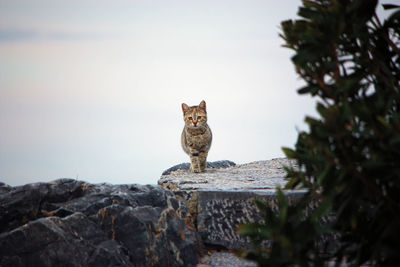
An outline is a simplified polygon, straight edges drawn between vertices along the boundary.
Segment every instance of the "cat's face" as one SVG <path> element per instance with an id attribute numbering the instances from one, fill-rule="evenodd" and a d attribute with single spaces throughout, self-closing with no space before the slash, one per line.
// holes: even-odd
<path id="1" fill-rule="evenodd" d="M 190 107 L 184 103 L 182 105 L 182 109 L 184 116 L 185 125 L 190 128 L 195 128 L 204 126 L 207 123 L 207 119 L 206 104 L 204 100 L 202 100 L 199 106 L 194 106 Z"/>

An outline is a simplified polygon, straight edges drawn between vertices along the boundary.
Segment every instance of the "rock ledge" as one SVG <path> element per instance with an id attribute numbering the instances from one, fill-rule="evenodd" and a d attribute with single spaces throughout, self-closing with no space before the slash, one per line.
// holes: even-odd
<path id="1" fill-rule="evenodd" d="M 270 160 L 253 162 L 245 164 L 235 165 L 230 161 L 218 161 L 221 162 L 229 162 L 225 164 L 220 164 L 220 168 L 207 168 L 205 173 L 191 173 L 188 169 L 189 164 L 179 164 L 165 171 L 159 180 L 158 184 L 170 190 L 258 190 L 275 190 L 276 186 L 284 187 L 287 181 L 284 167 L 287 166 L 297 167 L 296 162 L 284 158 L 278 158 Z M 209 167 L 216 163 L 208 163 Z M 187 168 L 180 168 L 185 165 Z"/>
<path id="2" fill-rule="evenodd" d="M 187 169 L 179 168 L 182 164 L 172 167 L 159 178 L 158 184 L 165 188 L 173 191 L 178 199 L 183 200 L 186 204 L 192 217 L 191 219 L 201 237 L 202 242 L 209 247 L 218 247 L 226 249 L 251 248 L 249 240 L 244 238 L 236 232 L 239 225 L 262 220 L 262 217 L 254 202 L 257 199 L 262 201 L 277 211 L 278 209 L 275 187 L 284 187 L 287 182 L 285 167 L 292 167 L 297 168 L 296 162 L 283 158 L 271 159 L 273 160 L 259 161 L 245 164 L 235 165 L 231 164 L 224 168 L 208 168 L 202 173 L 192 173 Z M 290 202 L 295 202 L 304 195 L 305 191 L 301 190 L 284 190 Z"/>

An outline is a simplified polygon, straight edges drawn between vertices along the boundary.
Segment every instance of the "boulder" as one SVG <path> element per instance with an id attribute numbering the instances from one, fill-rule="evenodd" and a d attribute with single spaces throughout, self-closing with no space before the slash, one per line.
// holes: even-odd
<path id="1" fill-rule="evenodd" d="M 220 160 L 222 161 L 207 162 L 207 168 L 210 169 L 214 169 L 225 168 L 237 165 L 233 162 L 228 160 Z M 188 171 L 189 171 L 190 167 L 190 163 L 182 163 L 177 165 L 176 165 L 166 170 L 161 174 L 164 175 L 162 176 L 171 174 L 171 173 L 179 170 Z"/>
<path id="2" fill-rule="evenodd" d="M 190 222 L 187 206 L 170 191 L 157 186 L 97 184 L 91 184 L 71 179 L 60 179 L 50 183 L 37 183 L 14 187 L 0 185 L 0 266 L 196 266 L 202 246 L 198 235 Z"/>
<path id="3" fill-rule="evenodd" d="M 185 201 L 191 215 L 191 219 L 201 238 L 206 247 L 214 247 L 226 249 L 234 249 L 251 248 L 251 243 L 236 232 L 239 225 L 263 220 L 260 211 L 256 208 L 255 199 L 261 200 L 274 209 L 278 209 L 277 205 L 276 186 L 284 187 L 287 182 L 285 167 L 289 166 L 297 168 L 296 162 L 283 158 L 253 162 L 245 164 L 231 165 L 220 168 L 208 168 L 202 173 L 192 173 L 187 169 L 176 168 L 172 171 L 164 172 L 157 184 L 174 191 L 179 200 Z M 290 202 L 295 202 L 305 194 L 305 190 L 284 190 Z"/>
<path id="4" fill-rule="evenodd" d="M 168 189 L 175 190 L 264 190 L 273 190 L 278 186 L 283 187 L 287 182 L 285 166 L 291 166 L 296 167 L 297 165 L 294 161 L 283 158 L 271 159 L 273 160 L 259 161 L 237 165 L 230 161 L 225 160 L 212 163 L 208 163 L 208 166 L 218 166 L 213 168 L 207 168 L 205 172 L 199 173 L 193 173 L 189 171 L 190 163 L 176 165 L 165 171 L 158 181 L 158 184 Z M 217 164 L 222 162 L 224 164 Z"/>

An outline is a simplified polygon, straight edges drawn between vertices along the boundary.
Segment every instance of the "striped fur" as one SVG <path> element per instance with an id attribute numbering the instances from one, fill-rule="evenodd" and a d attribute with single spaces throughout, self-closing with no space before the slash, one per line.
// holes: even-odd
<path id="1" fill-rule="evenodd" d="M 190 156 L 191 164 L 190 170 L 196 173 L 205 171 L 206 167 L 207 158 L 208 152 L 211 146 L 212 138 L 212 133 L 207 123 L 207 119 L 206 104 L 204 100 L 198 106 L 194 106 L 190 107 L 184 103 L 182 105 L 182 109 L 184 116 L 185 126 L 182 133 L 181 138 L 181 142 L 183 150 Z"/>

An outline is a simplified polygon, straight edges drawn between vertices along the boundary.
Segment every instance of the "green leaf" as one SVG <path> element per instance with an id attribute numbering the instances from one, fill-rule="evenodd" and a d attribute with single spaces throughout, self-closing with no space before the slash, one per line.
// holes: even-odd
<path id="1" fill-rule="evenodd" d="M 283 147 L 281 148 L 284 153 L 285 154 L 287 158 L 295 158 L 296 156 L 296 152 L 292 149 L 285 147 Z"/>
<path id="2" fill-rule="evenodd" d="M 280 224 L 284 224 L 286 222 L 288 209 L 288 201 L 286 197 L 280 188 L 277 188 L 276 194 L 277 192 L 277 197 L 279 208 L 279 218 Z"/>
<path id="3" fill-rule="evenodd" d="M 313 211 L 311 216 L 314 221 L 318 222 L 322 217 L 327 215 L 331 213 L 332 202 L 332 198 L 328 198 L 323 201 L 319 203 L 317 208 Z"/>
<path id="4" fill-rule="evenodd" d="M 315 95 L 320 91 L 320 87 L 312 85 L 308 85 L 306 86 L 305 86 L 297 90 L 299 91 L 296 91 L 300 94 L 305 94 L 309 93 L 313 96 Z"/>
<path id="5" fill-rule="evenodd" d="M 388 4 L 382 4 L 382 7 L 386 10 L 394 9 L 396 8 L 400 8 L 400 5 Z"/>

